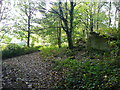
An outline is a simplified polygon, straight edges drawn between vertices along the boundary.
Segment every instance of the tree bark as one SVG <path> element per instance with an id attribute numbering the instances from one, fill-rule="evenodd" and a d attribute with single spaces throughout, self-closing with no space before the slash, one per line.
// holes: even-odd
<path id="1" fill-rule="evenodd" d="M 31 19 L 31 12 L 32 14 L 31 9 L 31 3 L 29 2 L 28 14 L 26 11 L 27 15 L 26 13 L 28 20 L 28 37 L 27 46 L 30 47 L 30 39 L 31 31 L 30 29 L 31 25 L 31 21 L 30 23 Z"/>
<path id="2" fill-rule="evenodd" d="M 63 30 L 65 31 L 67 36 L 68 44 L 69 49 L 73 49 L 73 44 L 72 37 L 73 27 L 74 13 L 74 9 L 75 5 L 73 1 L 74 0 L 70 0 L 70 5 L 69 16 L 67 12 L 68 10 L 67 9 L 67 5 L 68 5 L 66 1 L 65 5 L 66 13 L 64 13 L 62 7 L 61 8 L 62 4 L 61 0 L 59 0 L 59 13 L 60 17 L 59 17 L 63 23 L 62 26 Z M 67 17 L 70 16 L 70 19 Z M 65 14 L 65 15 L 64 16 L 64 14 Z"/>
<path id="3" fill-rule="evenodd" d="M 111 22 L 111 0 L 109 3 L 109 28 L 110 30 Z"/>
<path id="4" fill-rule="evenodd" d="M 120 9 L 118 12 L 118 19 L 119 17 L 118 26 L 118 30 L 120 33 Z"/>
<path id="5" fill-rule="evenodd" d="M 72 32 L 66 32 L 67 36 L 68 44 L 69 49 L 73 49 L 73 45 L 72 36 Z"/>
<path id="6" fill-rule="evenodd" d="M 90 17 L 90 32 L 93 32 L 93 16 L 91 12 Z"/>
<path id="7" fill-rule="evenodd" d="M 116 27 L 117 15 L 117 8 L 115 12 L 115 17 L 114 26 Z"/>
<path id="8" fill-rule="evenodd" d="M 98 32 L 99 26 L 99 20 L 98 19 L 100 11 L 99 5 L 98 6 L 97 15 L 97 19 L 96 28 Z"/>
<path id="9" fill-rule="evenodd" d="M 58 33 L 58 47 L 61 48 L 61 28 L 59 28 Z"/>
<path id="10" fill-rule="evenodd" d="M 58 36 L 57 34 L 58 42 L 58 47 L 61 48 L 61 27 L 60 29 L 61 25 L 61 21 L 59 20 L 57 31 Z"/>
<path id="11" fill-rule="evenodd" d="M 30 16 L 28 16 L 28 35 L 27 46 L 30 47 Z"/>
<path id="12" fill-rule="evenodd" d="M 73 26 L 74 14 L 74 4 L 71 0 L 70 5 L 71 5 L 70 14 L 70 29 L 67 33 L 68 43 L 69 49 L 73 49 L 73 42 L 72 38 Z"/>
<path id="13" fill-rule="evenodd" d="M 90 7 L 91 5 L 90 10 L 90 32 L 93 32 L 93 13 L 92 10 L 93 12 L 92 5 L 93 5 L 91 1 L 90 3 Z"/>

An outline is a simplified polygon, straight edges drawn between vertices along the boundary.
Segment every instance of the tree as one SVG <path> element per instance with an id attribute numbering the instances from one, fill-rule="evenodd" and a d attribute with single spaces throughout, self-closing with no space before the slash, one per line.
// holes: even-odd
<path id="1" fill-rule="evenodd" d="M 99 19 L 100 15 L 101 11 L 100 13 L 102 7 L 107 3 L 105 2 L 98 2 L 97 7 L 97 14 L 95 15 L 97 15 L 96 19 L 97 17 L 96 24 L 96 28 L 98 31 L 99 27 Z"/>
<path id="2" fill-rule="evenodd" d="M 109 29 L 111 25 L 111 0 L 110 0 L 109 5 Z"/>
<path id="3" fill-rule="evenodd" d="M 90 32 L 97 32 L 103 34 L 107 34 L 103 32 L 106 32 L 106 30 L 108 35 L 110 31 L 108 27 L 112 26 L 111 23 L 112 14 L 111 13 L 112 3 L 104 2 L 73 2 L 73 0 L 66 0 L 62 1 L 60 0 L 57 2 L 51 2 L 52 6 L 47 10 L 43 7 L 41 11 L 45 13 L 46 15 L 51 14 L 51 15 L 53 14 L 55 16 L 46 17 L 52 24 L 52 25 L 46 22 L 44 23 L 48 24 L 43 27 L 58 27 L 56 26 L 58 25 L 54 23 L 58 23 L 59 20 L 61 21 L 61 25 L 62 29 L 66 34 L 67 38 L 67 42 L 70 49 L 72 49 L 74 44 L 75 41 L 76 43 L 76 40 L 84 36 L 85 36 L 84 41 L 86 38 L 86 36 L 88 36 Z M 50 32 L 50 30 L 52 30 L 51 33 L 53 30 L 54 29 L 49 29 L 47 28 L 48 32 Z M 56 19 L 57 16 L 59 19 L 60 20 Z M 55 38 L 55 36 L 51 35 L 51 36 Z M 56 30 L 58 31 L 60 28 Z M 59 32 L 56 33 L 60 34 Z M 42 25 L 43 26 L 44 22 Z M 56 35 L 55 33 L 54 35 Z M 58 34 L 57 36 L 59 36 Z M 107 10 L 108 9 L 110 10 Z M 63 35 L 63 32 L 62 33 Z M 59 39 L 58 40 L 59 42 Z"/>
<path id="4" fill-rule="evenodd" d="M 34 23 L 34 17 L 37 15 L 35 15 L 37 11 L 37 8 L 40 2 L 38 1 L 39 2 L 35 1 L 35 2 L 32 0 L 22 0 L 22 3 L 21 0 L 18 0 L 18 4 L 17 5 L 18 9 L 17 9 L 21 17 L 18 19 L 21 19 L 20 23 L 18 20 L 19 27 L 18 25 L 19 30 L 21 28 L 22 31 L 19 32 L 23 32 L 26 33 L 27 31 L 27 36 L 26 34 L 27 38 L 27 46 L 30 47 L 30 42 L 31 34 L 33 33 L 32 28 L 33 27 L 32 23 Z M 22 24 L 21 22 L 22 20 Z"/>
<path id="5" fill-rule="evenodd" d="M 11 8 L 12 7 L 7 8 L 9 7 L 6 7 L 12 3 L 5 1 L 7 0 L 0 0 L 0 23 L 3 19 L 4 21 L 7 17 L 8 18 L 9 15 L 8 14 Z"/>
<path id="6" fill-rule="evenodd" d="M 62 24 L 61 24 L 63 29 L 65 32 L 67 36 L 68 45 L 69 49 L 73 49 L 73 45 L 72 34 L 74 30 L 73 26 L 74 28 L 73 24 L 74 18 L 74 9 L 76 5 L 77 4 L 73 1 L 75 0 L 66 1 L 68 0 L 64 1 L 66 2 L 64 3 L 60 0 L 58 2 L 58 4 L 56 4 L 58 8 L 57 10 L 56 10 L 52 8 L 51 7 L 51 11 L 49 11 L 57 15 L 62 22 Z"/>
<path id="7" fill-rule="evenodd" d="M 61 48 L 61 32 L 62 34 L 61 29 L 61 23 L 62 25 L 61 20 L 58 20 L 58 24 L 57 33 L 58 43 L 58 47 Z"/>
<path id="8" fill-rule="evenodd" d="M 80 33 L 83 33 L 86 39 L 88 37 L 89 33 L 95 31 L 95 32 L 99 32 L 99 29 L 104 26 L 106 25 L 102 23 L 105 22 L 107 22 L 106 16 L 107 17 L 106 13 L 103 12 L 101 8 L 107 3 L 105 2 L 81 2 L 80 4 L 76 6 L 78 8 L 75 8 L 75 12 L 76 12 L 78 13 L 74 13 L 78 15 L 75 15 L 75 19 L 76 27 L 79 27 L 76 29 L 81 29 L 80 28 L 82 29 Z M 77 31 L 79 30 L 75 30 Z"/>
<path id="9" fill-rule="evenodd" d="M 120 34 L 120 1 L 116 2 L 113 2 L 114 6 L 115 4 L 116 10 L 117 12 L 118 10 L 118 31 Z"/>
<path id="10" fill-rule="evenodd" d="M 4 0 L 0 0 L 0 35 L 1 33 L 0 38 L 0 42 L 1 42 L 5 35 L 6 34 L 10 31 L 8 30 L 7 29 L 7 25 L 5 25 L 7 22 L 8 20 L 9 22 L 10 16 L 11 7 L 8 8 L 7 6 L 10 6 L 12 4 L 8 1 Z"/>
<path id="11" fill-rule="evenodd" d="M 31 28 L 30 30 L 31 26 L 31 22 L 32 14 L 33 13 L 31 3 L 32 5 L 31 1 L 25 1 L 21 3 L 20 2 L 20 6 L 21 6 L 23 7 L 19 9 L 27 16 L 26 24 L 27 22 L 27 33 L 28 31 L 27 40 L 28 38 L 27 42 L 27 45 L 29 48 L 30 44 L 30 40 Z"/>
<path id="12" fill-rule="evenodd" d="M 61 42 L 62 44 L 61 38 L 62 40 L 61 36 L 62 38 L 62 33 L 63 33 L 61 29 L 62 29 L 61 24 L 61 20 L 54 14 L 50 12 L 46 14 L 45 14 L 43 18 L 41 20 L 40 19 L 38 23 L 42 26 L 40 28 L 39 26 L 39 30 L 38 34 L 43 38 L 41 39 L 47 40 L 44 42 L 47 42 L 53 45 L 58 45 L 59 49 L 61 46 Z"/>

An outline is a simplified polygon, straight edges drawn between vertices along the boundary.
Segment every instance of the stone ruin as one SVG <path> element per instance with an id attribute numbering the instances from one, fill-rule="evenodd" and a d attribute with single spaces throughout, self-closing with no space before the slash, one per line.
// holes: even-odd
<path id="1" fill-rule="evenodd" d="M 107 37 L 106 39 L 104 35 L 101 35 L 95 32 L 94 32 L 90 33 L 90 34 L 87 41 L 87 47 L 90 48 L 96 49 L 104 51 L 109 51 L 110 49 L 108 42 L 109 40 Z"/>

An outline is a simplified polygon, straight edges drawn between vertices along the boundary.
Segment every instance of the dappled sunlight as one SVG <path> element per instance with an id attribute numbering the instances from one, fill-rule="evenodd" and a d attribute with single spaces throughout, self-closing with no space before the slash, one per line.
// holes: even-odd
<path id="1" fill-rule="evenodd" d="M 2 88 L 10 90 L 13 89 L 36 89 L 40 90 L 43 89 L 50 90 L 48 89 L 65 90 L 98 90 L 119 90 L 120 88 L 120 52 L 120 1 L 118 0 L 65 0 L 0 0 L 0 58 L 2 62 L 2 74 L 0 75 L 3 79 Z"/>

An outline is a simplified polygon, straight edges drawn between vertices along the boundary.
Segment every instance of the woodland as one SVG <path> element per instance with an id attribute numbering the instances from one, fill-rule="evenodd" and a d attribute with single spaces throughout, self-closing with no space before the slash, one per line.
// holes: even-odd
<path id="1" fill-rule="evenodd" d="M 73 90 L 120 90 L 120 0 L 109 0 L 105 1 L 101 0 L 0 0 L 0 46 L 1 54 L 0 56 L 3 63 L 1 66 L 3 67 L 2 71 L 3 85 L 2 83 L 3 88 L 17 88 L 21 90 L 20 88 L 37 88 L 41 90 L 42 88 L 60 90 L 68 89 Z M 28 80 L 27 79 L 26 74 L 30 74 Z M 32 73 L 35 78 L 32 79 Z M 36 68 L 37 72 L 32 68 Z M 34 80 L 32 82 L 29 80 Z M 41 73 L 41 76 L 38 74 Z M 36 82 L 37 84 L 33 83 Z"/>

